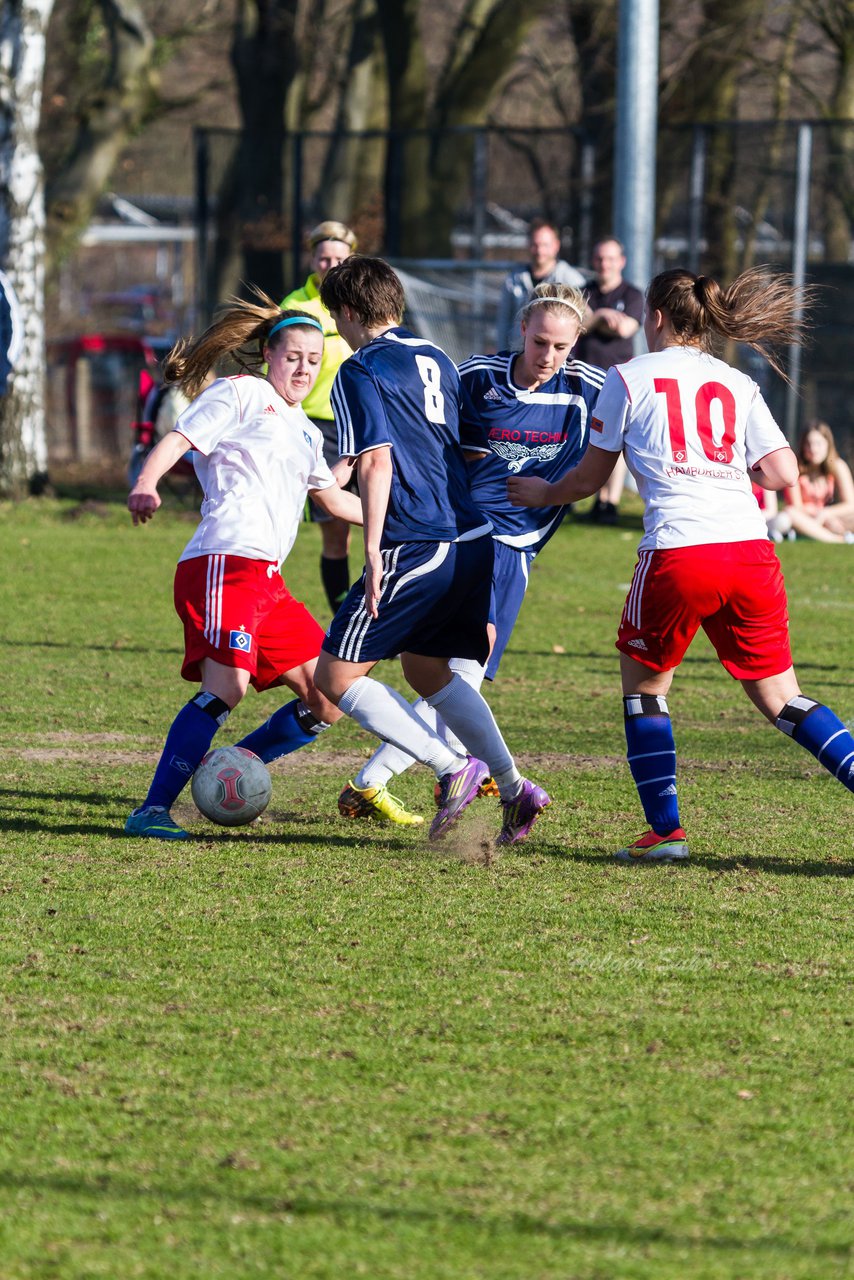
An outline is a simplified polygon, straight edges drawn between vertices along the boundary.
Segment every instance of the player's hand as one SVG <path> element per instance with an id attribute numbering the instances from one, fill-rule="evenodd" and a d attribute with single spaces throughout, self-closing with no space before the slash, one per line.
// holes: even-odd
<path id="1" fill-rule="evenodd" d="M 378 605 L 382 589 L 383 567 L 381 554 L 378 550 L 367 554 L 366 558 L 365 579 L 365 607 L 370 617 L 378 618 Z"/>
<path id="2" fill-rule="evenodd" d="M 144 489 L 137 485 L 129 494 L 127 504 L 132 516 L 134 525 L 143 524 L 152 517 L 161 504 L 161 500 L 157 492 Z"/>
<path id="3" fill-rule="evenodd" d="M 535 477 L 517 477 L 509 478 L 507 486 L 507 495 L 511 506 L 520 507 L 545 507 L 553 504 L 549 494 L 551 487 L 548 481 Z"/>

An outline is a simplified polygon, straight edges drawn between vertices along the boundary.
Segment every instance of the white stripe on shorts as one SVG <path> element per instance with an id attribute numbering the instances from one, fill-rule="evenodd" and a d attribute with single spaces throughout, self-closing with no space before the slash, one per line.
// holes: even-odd
<path id="1" fill-rule="evenodd" d="M 225 562 L 225 556 L 220 554 L 208 556 L 205 608 L 205 619 L 204 636 L 215 648 L 219 646 L 221 634 L 222 604 L 222 596 Z"/>
<path id="2" fill-rule="evenodd" d="M 389 598 L 390 602 L 401 587 L 420 577 L 430 573 L 441 565 L 447 557 L 451 544 L 447 542 L 437 543 L 437 549 L 432 558 L 423 564 L 402 575 L 395 585 Z"/>
<path id="3" fill-rule="evenodd" d="M 637 630 L 641 630 L 642 597 L 645 580 L 652 563 L 652 551 L 640 551 L 638 565 L 635 571 L 630 589 L 626 602 L 626 621 Z"/>
<path id="4" fill-rule="evenodd" d="M 359 609 L 355 612 L 348 625 L 341 646 L 340 657 L 347 661 L 360 662 L 361 648 L 371 624 L 375 620 L 368 611 L 363 601 Z M 381 552 L 383 560 L 383 579 L 379 599 L 384 595 L 389 580 L 395 570 L 401 547 L 399 546 Z"/>

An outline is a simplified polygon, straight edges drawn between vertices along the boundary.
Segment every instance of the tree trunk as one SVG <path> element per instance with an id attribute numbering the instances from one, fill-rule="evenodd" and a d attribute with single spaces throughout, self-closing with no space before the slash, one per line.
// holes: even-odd
<path id="1" fill-rule="evenodd" d="M 339 89 L 339 108 L 319 187 L 324 207 L 315 209 L 319 218 L 330 217 L 339 219 L 361 231 L 365 220 L 376 216 L 374 207 L 381 198 L 385 158 L 385 140 L 379 133 L 376 137 L 354 136 L 372 130 L 382 130 L 388 117 L 387 90 L 378 17 L 374 0 L 356 0 L 348 55 Z"/>
<path id="2" fill-rule="evenodd" d="M 285 217 L 284 155 L 285 135 L 285 105 L 289 87 L 297 71 L 296 30 L 299 0 L 238 0 L 232 58 L 237 80 L 242 119 L 241 137 L 237 159 L 236 186 L 244 268 L 244 286 L 258 285 L 276 299 L 285 293 L 283 253 L 290 246 Z"/>
<path id="3" fill-rule="evenodd" d="M 461 16 L 451 47 L 449 58 L 439 83 L 434 117 L 437 130 L 437 140 L 431 154 L 430 171 L 430 226 L 433 240 L 446 254 L 450 254 L 451 234 L 462 213 L 472 205 L 471 179 L 473 163 L 474 134 L 447 132 L 448 127 L 483 125 L 486 121 L 489 107 L 503 78 L 513 65 L 523 40 L 539 15 L 537 9 L 514 0 L 469 0 Z M 454 195 L 462 202 L 463 211 L 454 205 Z"/>
<path id="4" fill-rule="evenodd" d="M 425 129 L 427 122 L 429 78 L 419 27 L 419 0 L 376 0 L 385 51 L 391 131 L 389 138 L 385 180 L 386 246 L 391 256 L 424 254 L 428 252 L 431 239 L 429 190 L 427 179 L 429 145 Z"/>
<path id="5" fill-rule="evenodd" d="M 53 174 L 48 173 L 47 192 L 48 218 L 48 243 L 52 266 L 72 248 L 90 220 L 97 201 L 107 186 L 121 153 L 148 113 L 156 94 L 156 77 L 153 66 L 155 47 L 154 37 L 136 0 L 96 0 L 106 28 L 110 52 L 104 82 L 95 89 L 78 124 L 77 134 L 69 154 Z M 80 34 L 84 40 L 89 27 L 87 22 Z"/>
<path id="6" fill-rule="evenodd" d="M 703 0 L 702 34 L 682 69 L 668 105 L 669 119 L 723 124 L 735 118 L 739 77 L 742 72 L 746 54 L 761 25 L 766 0 Z M 732 193 L 735 165 L 734 135 L 731 129 L 720 127 L 711 131 L 707 159 L 705 200 L 706 212 L 705 235 L 710 248 L 705 269 L 722 280 L 730 280 L 738 271 L 737 228 Z M 659 201 L 665 208 L 670 200 Z"/>
<path id="7" fill-rule="evenodd" d="M 24 347 L 19 361 L 10 378 L 7 393 L 0 398 L 0 492 L 9 496 L 40 488 L 46 478 L 44 282 L 45 268 L 45 212 L 42 168 L 37 148 L 37 132 L 40 113 L 46 30 L 54 0 L 4 0 L 0 7 L 0 238 L 0 263 L 9 277 L 20 301 L 24 326 Z"/>
<path id="8" fill-rule="evenodd" d="M 826 204 L 825 241 L 825 261 L 848 263 L 854 225 L 854 123 L 854 23 L 851 19 L 850 9 L 846 3 L 824 5 L 819 11 L 821 25 L 836 47 L 838 58 L 837 78 L 828 110 L 830 117 L 847 122 L 830 130 L 829 145 L 831 153 L 828 165 L 828 195 Z"/>

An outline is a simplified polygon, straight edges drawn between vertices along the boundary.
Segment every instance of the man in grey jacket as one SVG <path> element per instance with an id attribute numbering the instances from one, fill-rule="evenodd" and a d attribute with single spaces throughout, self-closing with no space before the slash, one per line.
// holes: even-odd
<path id="1" fill-rule="evenodd" d="M 559 230 L 555 225 L 543 219 L 536 219 L 531 223 L 529 245 L 530 265 L 508 275 L 503 285 L 498 307 L 497 328 L 497 351 L 518 349 L 521 341 L 518 323 L 518 312 L 531 298 L 535 286 L 543 282 L 568 284 L 582 289 L 587 281 L 581 272 L 559 257 L 561 245 Z"/>

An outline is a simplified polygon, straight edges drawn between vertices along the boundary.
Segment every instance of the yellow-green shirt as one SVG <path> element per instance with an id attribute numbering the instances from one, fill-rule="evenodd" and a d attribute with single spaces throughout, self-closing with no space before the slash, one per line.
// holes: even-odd
<path id="1" fill-rule="evenodd" d="M 324 342 L 324 351 L 316 383 L 300 406 L 311 419 L 332 421 L 334 417 L 330 402 L 331 388 L 339 367 L 351 354 L 350 348 L 338 332 L 329 312 L 320 300 L 318 276 L 311 274 L 303 288 L 296 290 L 285 297 L 281 304 L 282 309 L 299 309 L 314 315 L 323 324 Z"/>

